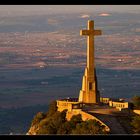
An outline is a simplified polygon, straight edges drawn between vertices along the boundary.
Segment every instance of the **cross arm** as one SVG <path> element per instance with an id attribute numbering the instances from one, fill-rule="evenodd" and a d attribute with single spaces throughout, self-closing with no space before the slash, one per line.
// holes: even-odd
<path id="1" fill-rule="evenodd" d="M 100 30 L 94 30 L 94 35 L 102 35 L 102 31 Z"/>
<path id="2" fill-rule="evenodd" d="M 89 35 L 89 30 L 80 30 L 80 35 Z"/>
<path id="3" fill-rule="evenodd" d="M 102 34 L 101 30 L 80 30 L 80 35 L 93 35 L 93 36 L 97 35 L 101 35 Z"/>

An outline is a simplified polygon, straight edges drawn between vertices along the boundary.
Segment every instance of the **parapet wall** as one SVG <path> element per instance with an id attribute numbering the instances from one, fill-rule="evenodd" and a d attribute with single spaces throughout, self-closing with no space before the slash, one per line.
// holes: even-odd
<path id="1" fill-rule="evenodd" d="M 128 108 L 129 108 L 129 103 L 127 102 L 119 102 L 109 101 L 109 106 L 111 107 L 115 107 L 121 111 L 121 109 Z"/>
<path id="2" fill-rule="evenodd" d="M 111 98 L 100 97 L 100 102 L 107 104 L 109 103 L 110 99 Z"/>
<path id="3" fill-rule="evenodd" d="M 58 111 L 60 111 L 60 112 L 66 109 L 69 111 L 72 111 L 74 107 L 75 108 L 81 108 L 82 106 L 82 104 L 78 102 L 74 101 L 64 100 L 57 100 L 57 103 Z"/>
<path id="4" fill-rule="evenodd" d="M 106 104 L 107 104 L 111 107 L 115 107 L 115 108 L 120 110 L 121 111 L 123 109 L 128 109 L 129 107 L 129 102 L 116 101 L 112 101 L 112 100 L 113 99 L 109 98 L 100 97 L 100 102 Z M 120 99 L 119 98 L 119 100 L 120 100 Z"/>

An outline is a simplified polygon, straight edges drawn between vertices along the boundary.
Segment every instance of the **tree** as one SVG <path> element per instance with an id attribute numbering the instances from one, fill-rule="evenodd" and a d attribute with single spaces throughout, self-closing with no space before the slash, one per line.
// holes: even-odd
<path id="1" fill-rule="evenodd" d="M 135 107 L 140 108 L 140 96 L 134 96 L 132 99 L 132 101 Z"/>
<path id="2" fill-rule="evenodd" d="M 79 115 L 73 115 L 70 120 L 69 122 L 70 130 L 69 128 L 69 132 L 70 134 L 72 130 L 76 128 L 76 124 L 81 123 L 83 121 L 81 115 L 82 114 L 77 114 Z"/>
<path id="3" fill-rule="evenodd" d="M 46 124 L 40 127 L 39 128 L 37 132 L 37 134 L 56 134 L 56 131 L 53 125 L 51 124 L 53 123 L 49 123 L 47 124 Z"/>
<path id="4" fill-rule="evenodd" d="M 70 120 L 72 122 L 77 123 L 81 123 L 83 121 L 81 115 L 82 114 L 77 114 L 79 115 L 73 115 Z"/>
<path id="5" fill-rule="evenodd" d="M 38 126 L 41 127 L 45 126 L 43 125 L 48 125 L 50 121 L 50 118 L 47 117 L 45 118 L 39 122 Z"/>
<path id="6" fill-rule="evenodd" d="M 40 122 L 38 126 L 39 126 L 39 131 L 38 129 L 37 134 L 57 134 L 57 132 L 62 125 L 64 122 L 65 124 L 66 118 L 66 110 L 65 110 L 61 112 L 57 111 L 51 116 L 50 115 L 45 118 L 42 120 Z"/>
<path id="7" fill-rule="evenodd" d="M 55 130 L 55 134 L 56 134 L 59 128 L 59 126 L 60 128 L 62 124 L 65 123 L 66 119 L 66 111 L 65 110 L 61 112 L 58 112 L 58 111 L 51 117 L 50 122 Z"/>
<path id="8" fill-rule="evenodd" d="M 57 110 L 57 102 L 56 101 L 52 101 L 49 106 L 49 108 L 47 114 L 49 116 L 53 115 Z"/>
<path id="9" fill-rule="evenodd" d="M 39 123 L 40 121 L 46 117 L 46 115 L 42 112 L 38 112 L 34 117 L 32 122 L 32 126 Z"/>
<path id="10" fill-rule="evenodd" d="M 140 116 L 138 115 L 137 115 L 133 117 L 131 124 L 135 133 L 140 134 Z"/>
<path id="11" fill-rule="evenodd" d="M 73 129 L 71 133 L 74 134 L 89 134 L 88 125 L 86 120 L 85 122 L 84 122 L 77 124 L 75 129 Z"/>
<path id="12" fill-rule="evenodd" d="M 71 134 L 72 129 L 71 125 L 69 121 L 67 121 L 61 125 L 57 131 L 57 134 Z"/>
<path id="13" fill-rule="evenodd" d="M 105 132 L 104 130 L 104 126 L 103 126 L 98 122 L 95 120 L 89 120 L 82 122 L 76 125 L 76 128 L 72 130 L 72 134 L 107 134 L 106 130 Z"/>

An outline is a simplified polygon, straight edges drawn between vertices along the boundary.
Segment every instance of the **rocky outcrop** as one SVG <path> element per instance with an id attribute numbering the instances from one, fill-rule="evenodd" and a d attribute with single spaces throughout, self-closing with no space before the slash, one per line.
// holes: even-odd
<path id="1" fill-rule="evenodd" d="M 26 134 L 27 135 L 37 135 L 37 131 L 39 130 L 39 127 L 36 125 L 32 126 L 31 126 L 29 130 Z"/>

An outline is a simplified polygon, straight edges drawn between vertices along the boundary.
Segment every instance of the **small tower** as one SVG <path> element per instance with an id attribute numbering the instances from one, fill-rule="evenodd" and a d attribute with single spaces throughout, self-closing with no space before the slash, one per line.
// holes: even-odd
<path id="1" fill-rule="evenodd" d="M 94 30 L 94 21 L 90 21 L 89 19 L 88 24 L 88 29 L 86 30 L 82 30 L 80 31 L 80 35 L 87 35 L 87 65 L 85 69 L 85 72 L 83 78 L 82 85 L 82 89 L 80 91 L 79 98 L 79 102 L 86 103 L 99 103 L 100 101 L 100 97 L 99 93 L 97 89 L 97 81 L 95 65 L 94 58 L 95 58 L 94 55 L 94 36 L 97 35 L 101 35 L 101 30 Z"/>

